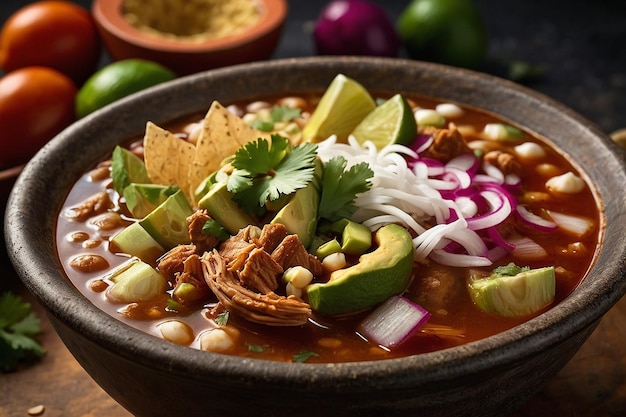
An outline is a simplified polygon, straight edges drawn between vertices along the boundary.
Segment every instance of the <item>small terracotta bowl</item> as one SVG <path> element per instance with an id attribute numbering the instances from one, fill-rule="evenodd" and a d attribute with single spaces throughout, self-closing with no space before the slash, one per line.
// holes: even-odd
<path id="1" fill-rule="evenodd" d="M 124 0 L 93 0 L 92 12 L 105 46 L 114 61 L 130 58 L 140 58 L 157 62 L 171 69 L 179 75 L 184 75 L 225 66 L 267 59 L 271 56 L 280 39 L 284 22 L 287 15 L 287 5 L 285 0 L 259 0 L 260 17 L 258 21 L 249 28 L 233 35 L 196 42 L 167 39 L 149 34 L 132 25 L 123 15 L 122 7 Z"/>

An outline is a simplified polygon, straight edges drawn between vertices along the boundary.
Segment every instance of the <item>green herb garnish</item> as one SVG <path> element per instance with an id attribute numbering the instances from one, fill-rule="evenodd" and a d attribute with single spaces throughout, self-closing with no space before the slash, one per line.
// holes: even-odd
<path id="1" fill-rule="evenodd" d="M 274 134 L 271 138 L 271 146 L 269 141 L 262 138 L 246 144 L 236 152 L 232 165 L 235 169 L 229 177 L 227 185 L 228 191 L 234 194 L 233 199 L 241 208 L 249 213 L 260 213 L 268 200 L 273 202 L 284 195 L 288 195 L 305 186 L 313 179 L 317 145 L 306 143 L 292 148 L 287 138 Z"/>
<path id="2" fill-rule="evenodd" d="M 249 343 L 247 344 L 248 348 L 248 351 L 254 353 L 262 353 L 265 349 L 265 347 L 261 345 Z"/>
<path id="3" fill-rule="evenodd" d="M 493 276 L 515 276 L 522 272 L 528 271 L 530 270 L 530 266 L 520 267 L 513 263 L 509 263 L 508 265 L 496 267 L 493 271 Z"/>
<path id="4" fill-rule="evenodd" d="M 276 105 L 271 108 L 269 114 L 269 120 L 256 119 L 250 124 L 254 128 L 264 132 L 270 132 L 274 130 L 276 123 L 288 122 L 297 119 L 301 114 L 301 110 L 298 108 L 293 108 L 281 105 Z"/>
<path id="5" fill-rule="evenodd" d="M 205 223 L 202 228 L 202 232 L 207 235 L 217 237 L 221 241 L 227 240 L 230 236 L 226 230 L 220 223 L 213 219 L 208 219 Z"/>
<path id="6" fill-rule="evenodd" d="M 350 169 L 346 170 L 347 162 L 345 158 L 341 157 L 334 157 L 325 163 L 322 181 L 322 190 L 320 204 L 318 213 L 318 217 L 327 219 L 333 222 L 345 218 L 350 218 L 356 210 L 354 203 L 357 194 L 367 191 L 372 186 L 369 180 L 374 174 L 368 164 L 364 162 L 353 165 Z"/>
<path id="7" fill-rule="evenodd" d="M 31 306 L 29 302 L 25 302 L 18 296 L 8 292 L 0 296 L 0 372 L 13 371 L 21 360 L 26 360 L 36 358 L 40 358 L 45 352 L 42 346 L 34 339 L 41 331 L 40 321 L 31 310 Z"/>
<path id="8" fill-rule="evenodd" d="M 227 323 L 229 318 L 229 311 L 225 311 L 223 312 L 218 314 L 215 319 L 215 323 L 219 326 L 222 327 L 226 326 Z"/>
<path id="9" fill-rule="evenodd" d="M 301 363 L 305 362 L 312 357 L 317 357 L 320 355 L 316 353 L 306 350 L 301 350 L 301 351 L 293 356 L 293 358 L 294 362 L 298 362 Z"/>

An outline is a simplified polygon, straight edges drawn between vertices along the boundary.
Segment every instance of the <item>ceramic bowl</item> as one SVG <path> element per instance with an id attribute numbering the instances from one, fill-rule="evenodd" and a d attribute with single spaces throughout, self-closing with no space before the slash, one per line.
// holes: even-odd
<path id="1" fill-rule="evenodd" d="M 287 15 L 287 5 L 285 0 L 265 0 L 259 1 L 260 16 L 258 22 L 242 32 L 215 39 L 210 39 L 198 42 L 172 40 L 150 35 L 132 25 L 124 16 L 122 12 L 123 0 L 95 0 L 92 5 L 92 13 L 106 49 L 114 60 L 133 58 L 140 58 L 155 61 L 171 69 L 180 76 L 214 68 L 266 59 L 271 56 L 280 39 L 284 22 Z"/>
<path id="2" fill-rule="evenodd" d="M 248 416 L 252 415 L 285 416 L 392 416 L 396 415 L 455 416 L 501 416 L 521 405 L 568 362 L 607 312 L 626 291 L 626 242 L 625 199 L 626 170 L 623 151 L 595 126 L 566 107 L 542 95 L 495 77 L 434 64 L 378 58 L 319 57 L 273 61 L 225 68 L 185 77 L 136 94 L 89 116 L 65 130 L 40 151 L 25 168 L 13 191 L 7 208 L 6 235 L 10 256 L 21 279 L 47 309 L 53 325 L 75 358 L 112 397 L 137 416 Z M 227 356 L 179 346 L 132 329 L 95 307 L 70 284 L 62 271 L 55 249 L 55 225 L 59 209 L 70 187 L 84 171 L 111 152 L 115 144 L 144 130 L 146 120 L 164 123 L 184 115 L 205 110 L 214 98 L 224 103 L 279 93 L 323 91 L 338 72 L 358 80 L 369 89 L 420 93 L 483 108 L 522 125 L 557 144 L 590 179 L 603 206 L 603 232 L 600 253 L 587 278 L 566 300 L 538 317 L 498 335 L 450 349 L 400 359 L 336 364 L 283 363 Z"/>

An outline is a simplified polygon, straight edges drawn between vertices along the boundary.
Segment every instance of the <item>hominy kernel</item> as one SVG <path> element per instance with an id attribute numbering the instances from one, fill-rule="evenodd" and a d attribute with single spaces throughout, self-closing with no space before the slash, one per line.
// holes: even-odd
<path id="1" fill-rule="evenodd" d="M 163 337 L 167 340 L 183 345 L 187 345 L 193 341 L 194 337 L 192 329 L 185 323 L 178 320 L 170 320 L 160 325 L 159 329 Z"/>
<path id="2" fill-rule="evenodd" d="M 548 163 L 544 163 L 536 166 L 535 171 L 540 175 L 546 177 L 551 177 L 559 174 L 560 173 L 559 169 L 555 165 Z"/>
<path id="3" fill-rule="evenodd" d="M 447 118 L 456 118 L 462 116 L 464 113 L 463 109 L 457 105 L 452 103 L 441 103 L 436 106 L 435 109 L 438 113 Z"/>
<path id="4" fill-rule="evenodd" d="M 222 352 L 226 351 L 230 349 L 234 346 L 234 342 L 231 336 L 223 329 L 218 328 L 208 330 L 201 334 L 200 339 L 200 345 L 202 350 L 216 352 Z"/>

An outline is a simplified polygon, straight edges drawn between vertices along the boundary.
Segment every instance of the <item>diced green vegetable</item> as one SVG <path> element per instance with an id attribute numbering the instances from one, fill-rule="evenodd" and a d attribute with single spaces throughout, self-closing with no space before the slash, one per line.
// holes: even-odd
<path id="1" fill-rule="evenodd" d="M 138 223 L 162 246 L 167 250 L 172 248 L 176 245 L 189 243 L 190 240 L 188 231 L 187 218 L 194 213 L 182 190 L 179 190 L 168 198 L 160 205 L 143 219 Z"/>
<path id="2" fill-rule="evenodd" d="M 341 252 L 341 245 L 335 238 L 328 241 L 319 246 L 316 251 L 316 256 L 321 260 L 334 253 Z"/>
<path id="3" fill-rule="evenodd" d="M 198 203 L 198 207 L 207 209 L 210 215 L 230 233 L 235 234 L 241 229 L 251 224 L 256 224 L 255 220 L 241 209 L 232 199 L 233 195 L 228 191 L 226 183 L 215 183 L 210 187 L 209 191 Z"/>
<path id="4" fill-rule="evenodd" d="M 354 255 L 360 255 L 366 252 L 372 245 L 372 235 L 370 230 L 361 224 L 352 221 L 347 219 L 342 219 L 332 225 L 331 230 L 338 233 L 341 233 L 342 237 L 341 251 L 347 254 Z"/>
<path id="5" fill-rule="evenodd" d="M 114 283 L 106 292 L 106 297 L 112 301 L 122 303 L 137 302 L 151 299 L 164 292 L 166 287 L 166 280 L 159 272 L 148 264 L 137 258 L 132 258 L 107 277 Z"/>
<path id="6" fill-rule="evenodd" d="M 146 262 L 152 263 L 166 251 L 144 228 L 140 223 L 136 222 L 120 231 L 110 239 L 114 250 L 119 249 L 122 253 L 126 253 L 139 258 Z"/>
<path id="7" fill-rule="evenodd" d="M 471 280 L 469 284 L 469 291 L 473 301 L 481 310 L 507 317 L 520 317 L 535 313 L 548 305 L 555 299 L 555 267 L 546 267 L 534 269 L 520 268 L 512 264 L 503 267 L 497 268 L 489 277 Z"/>
<path id="8" fill-rule="evenodd" d="M 169 197 L 180 189 L 176 186 L 168 186 L 152 184 L 144 184 L 132 183 L 123 189 L 123 195 L 127 206 L 132 215 L 136 218 L 142 218 L 146 216 Z"/>
<path id="9" fill-rule="evenodd" d="M 284 224 L 290 234 L 296 234 L 305 247 L 309 247 L 315 235 L 317 226 L 317 210 L 319 206 L 322 164 L 318 161 L 315 165 L 315 173 L 312 181 L 307 186 L 296 191 L 295 193 L 283 208 L 276 214 L 271 223 Z"/>

